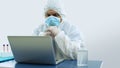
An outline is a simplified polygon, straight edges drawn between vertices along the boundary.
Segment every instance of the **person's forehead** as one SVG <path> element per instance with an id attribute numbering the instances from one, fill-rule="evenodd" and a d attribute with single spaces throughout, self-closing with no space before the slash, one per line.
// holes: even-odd
<path id="1" fill-rule="evenodd" d="M 58 13 L 54 10 L 51 9 L 46 12 L 49 14 L 51 14 Z"/>

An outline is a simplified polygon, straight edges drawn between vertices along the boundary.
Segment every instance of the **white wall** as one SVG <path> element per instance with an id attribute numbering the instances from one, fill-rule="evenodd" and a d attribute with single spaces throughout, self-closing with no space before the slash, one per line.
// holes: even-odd
<path id="1" fill-rule="evenodd" d="M 67 14 L 67 18 L 72 22 L 70 23 L 75 23 L 75 24 L 80 26 L 80 30 L 83 38 L 89 51 L 89 59 L 92 60 L 103 60 L 104 64 L 103 63 L 103 68 L 119 68 L 120 66 L 118 65 L 120 61 L 120 53 L 118 53 L 120 48 L 120 29 L 120 6 L 120 1 L 118 0 L 63 0 Z M 32 30 L 38 26 L 41 21 L 42 17 L 42 11 L 45 0 L 0 0 L 0 45 L 5 44 L 3 43 L 8 43 L 7 40 L 6 36 L 9 35 L 30 35 L 32 34 Z"/>

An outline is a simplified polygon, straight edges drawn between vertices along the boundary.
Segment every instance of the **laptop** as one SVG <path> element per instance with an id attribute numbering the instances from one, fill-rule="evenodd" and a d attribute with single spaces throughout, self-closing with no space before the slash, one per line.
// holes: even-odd
<path id="1" fill-rule="evenodd" d="M 57 59 L 55 55 L 55 52 L 53 40 L 50 36 L 8 36 L 8 40 L 10 44 L 14 57 L 15 60 L 20 63 L 28 63 L 43 64 L 57 64 L 63 61 L 65 59 L 63 58 Z"/>

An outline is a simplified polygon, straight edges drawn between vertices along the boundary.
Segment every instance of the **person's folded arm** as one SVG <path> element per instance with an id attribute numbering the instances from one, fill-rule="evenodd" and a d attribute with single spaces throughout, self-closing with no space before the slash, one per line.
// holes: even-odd
<path id="1" fill-rule="evenodd" d="M 64 32 L 65 31 L 61 31 L 56 35 L 55 39 L 59 47 L 64 54 L 65 55 L 69 58 L 72 59 L 76 59 L 77 57 L 77 51 L 79 50 L 81 42 L 81 40 L 73 40 L 68 37 Z M 77 37 L 77 33 L 76 36 L 73 37 Z"/>

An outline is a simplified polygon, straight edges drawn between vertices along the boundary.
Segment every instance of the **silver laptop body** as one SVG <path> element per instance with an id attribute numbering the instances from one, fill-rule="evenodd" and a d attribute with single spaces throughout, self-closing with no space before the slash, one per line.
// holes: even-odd
<path id="1" fill-rule="evenodd" d="M 63 61 L 64 60 L 63 58 L 59 59 L 56 59 L 55 52 L 53 44 L 53 41 L 51 37 L 49 36 L 8 36 L 8 40 L 10 44 L 15 60 L 20 63 L 29 63 L 44 64 L 57 64 Z"/>

